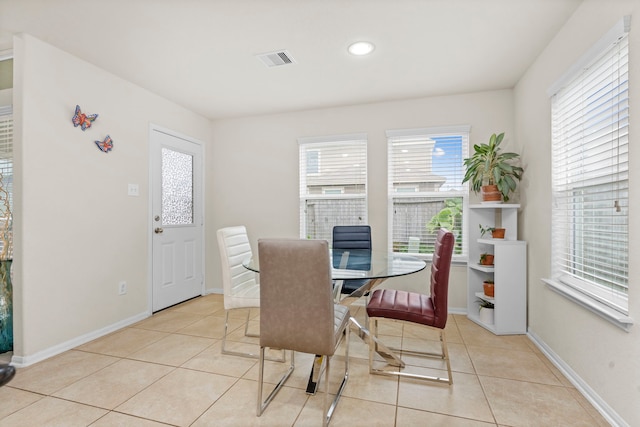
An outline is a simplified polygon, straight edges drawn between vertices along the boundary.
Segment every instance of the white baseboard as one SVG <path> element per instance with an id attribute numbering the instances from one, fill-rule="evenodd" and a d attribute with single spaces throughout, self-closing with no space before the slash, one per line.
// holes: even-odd
<path id="1" fill-rule="evenodd" d="M 20 356 L 12 355 L 11 364 L 20 368 L 28 366 L 57 355 L 66 351 L 77 347 L 91 341 L 123 328 L 145 319 L 152 315 L 150 311 L 141 313 L 108 326 L 91 332 L 38 352 L 34 354 L 26 356 Z"/>
<path id="2" fill-rule="evenodd" d="M 568 365 L 534 333 L 529 330 L 527 335 L 532 341 L 545 355 L 563 375 L 565 375 L 568 379 L 576 388 L 613 427 L 629 427 L 629 424 L 623 419 Z"/>
<path id="3" fill-rule="evenodd" d="M 449 307 L 448 309 L 448 313 L 450 314 L 463 315 L 467 316 L 467 310 L 465 306 L 465 308 L 461 308 Z"/>

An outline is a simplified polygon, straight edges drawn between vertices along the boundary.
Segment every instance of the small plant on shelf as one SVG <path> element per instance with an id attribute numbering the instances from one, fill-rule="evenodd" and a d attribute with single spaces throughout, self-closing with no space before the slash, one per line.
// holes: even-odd
<path id="1" fill-rule="evenodd" d="M 490 309 L 494 309 L 494 304 L 490 302 L 483 299 L 478 299 L 479 309 L 483 308 Z"/>
<path id="2" fill-rule="evenodd" d="M 495 288 L 494 281 L 491 279 L 485 279 L 483 283 L 483 288 L 484 294 L 485 296 L 493 298 L 495 295 Z"/>
<path id="3" fill-rule="evenodd" d="M 488 325 L 492 325 L 495 323 L 494 308 L 494 304 L 488 301 L 481 299 L 478 300 L 479 308 L 479 318 L 480 322 Z"/>
<path id="4" fill-rule="evenodd" d="M 507 229 L 487 226 L 483 226 L 482 224 L 479 224 L 480 231 L 481 233 L 481 238 L 482 236 L 483 238 L 486 233 L 491 233 L 492 238 L 504 238 L 505 233 Z"/>
<path id="5" fill-rule="evenodd" d="M 489 253 L 484 253 L 480 255 L 480 259 L 479 263 L 482 265 L 489 266 L 493 266 L 494 262 L 494 255 Z"/>

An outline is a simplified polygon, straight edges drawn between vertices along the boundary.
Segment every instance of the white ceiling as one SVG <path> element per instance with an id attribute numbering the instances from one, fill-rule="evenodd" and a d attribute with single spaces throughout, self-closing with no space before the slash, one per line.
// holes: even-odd
<path id="1" fill-rule="evenodd" d="M 242 116 L 429 96 L 511 88 L 580 4 L 581 0 L 124 0 L 0 0 L 0 50 L 11 48 L 11 33 L 25 32 L 211 119 Z M 286 48 L 297 63 L 268 69 L 254 55 Z M 353 57 L 347 53 L 347 45 L 362 38 L 376 44 L 376 50 L 369 57 Z"/>

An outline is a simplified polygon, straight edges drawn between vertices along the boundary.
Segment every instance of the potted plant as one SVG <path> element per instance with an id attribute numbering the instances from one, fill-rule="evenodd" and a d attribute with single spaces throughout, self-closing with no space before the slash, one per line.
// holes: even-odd
<path id="1" fill-rule="evenodd" d="M 479 308 L 479 320 L 483 323 L 489 325 L 493 325 L 495 316 L 494 315 L 494 304 L 488 301 L 481 299 L 478 300 Z"/>
<path id="2" fill-rule="evenodd" d="M 499 228 L 487 226 L 482 226 L 480 223 L 479 226 L 481 234 L 481 238 L 482 236 L 483 238 L 486 233 L 490 232 L 492 236 L 492 238 L 497 239 L 502 239 L 505 237 L 506 229 L 504 228 Z"/>
<path id="3" fill-rule="evenodd" d="M 493 298 L 495 295 L 494 281 L 490 279 L 486 279 L 488 280 L 484 280 L 483 285 L 484 294 L 485 296 Z"/>
<path id="4" fill-rule="evenodd" d="M 484 253 L 480 255 L 480 265 L 488 266 L 492 266 L 494 263 L 494 255 L 489 253 Z"/>
<path id="5" fill-rule="evenodd" d="M 491 201 L 500 203 L 503 199 L 506 203 L 509 199 L 509 193 L 516 190 L 516 180 L 520 180 L 524 169 L 511 163 L 519 158 L 519 154 L 511 152 L 501 153 L 500 145 L 504 137 L 504 132 L 498 135 L 494 134 L 491 136 L 488 144 L 474 145 L 474 153 L 471 157 L 464 159 L 464 164 L 466 168 L 466 172 L 462 182 L 470 182 L 472 190 L 476 193 L 481 192 L 483 196 L 483 201 Z"/>

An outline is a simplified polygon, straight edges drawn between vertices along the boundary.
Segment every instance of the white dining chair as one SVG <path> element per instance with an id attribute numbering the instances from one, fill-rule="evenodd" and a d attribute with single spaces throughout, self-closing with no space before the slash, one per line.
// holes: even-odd
<path id="1" fill-rule="evenodd" d="M 251 309 L 260 308 L 260 287 L 256 277 L 256 273 L 245 268 L 242 263 L 253 255 L 245 226 L 232 226 L 217 230 L 217 236 L 221 261 L 224 306 L 225 312 L 224 332 L 221 352 L 225 354 L 254 358 L 258 359 L 258 349 L 256 344 L 256 352 L 244 352 L 229 350 L 227 340 L 229 333 L 229 315 L 235 310 L 246 310 L 246 317 L 244 325 L 244 337 L 259 337 L 259 334 L 249 332 L 250 315 Z M 284 350 L 281 357 L 276 361 L 284 361 Z"/>

